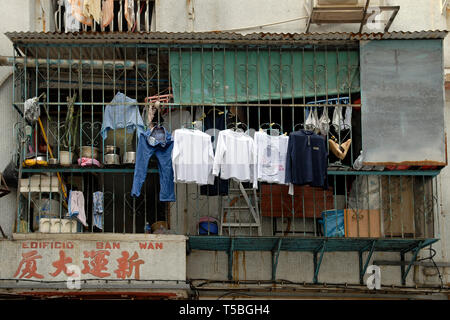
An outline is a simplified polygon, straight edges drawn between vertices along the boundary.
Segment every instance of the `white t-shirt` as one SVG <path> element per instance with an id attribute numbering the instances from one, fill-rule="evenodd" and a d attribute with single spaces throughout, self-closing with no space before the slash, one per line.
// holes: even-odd
<path id="1" fill-rule="evenodd" d="M 257 176 L 256 165 L 257 161 L 256 146 L 254 140 L 247 134 L 240 132 L 236 132 L 230 129 L 227 129 L 219 132 L 214 160 L 213 171 L 213 175 L 218 176 L 220 171 L 220 178 L 225 180 L 232 178 L 241 182 L 252 182 L 255 189 L 257 188 Z"/>
<path id="2" fill-rule="evenodd" d="M 174 182 L 189 183 L 196 183 L 201 185 L 210 184 L 214 184 L 214 176 L 212 175 L 212 171 L 214 156 L 211 139 L 211 136 L 196 129 L 195 130 L 182 128 L 175 130 L 173 134 L 174 146 L 172 152 L 172 163 L 174 174 Z"/>
<path id="3" fill-rule="evenodd" d="M 271 136 L 264 132 L 259 131 L 255 133 L 254 138 L 257 150 L 257 174 L 258 180 L 270 183 L 274 183 L 285 184 L 285 169 L 287 152 L 289 137 L 284 135 Z"/>

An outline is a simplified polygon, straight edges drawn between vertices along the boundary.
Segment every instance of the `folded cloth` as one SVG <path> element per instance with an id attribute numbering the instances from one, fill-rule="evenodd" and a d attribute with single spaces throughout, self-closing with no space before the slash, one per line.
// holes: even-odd
<path id="1" fill-rule="evenodd" d="M 99 161 L 95 159 L 82 157 L 77 160 L 78 164 L 79 165 L 83 167 L 95 165 L 99 167 L 101 166 Z"/>

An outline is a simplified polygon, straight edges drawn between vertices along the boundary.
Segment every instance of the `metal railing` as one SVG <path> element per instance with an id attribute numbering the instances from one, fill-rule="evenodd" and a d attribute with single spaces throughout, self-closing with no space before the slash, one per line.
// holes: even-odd
<path id="1" fill-rule="evenodd" d="M 138 233 L 148 232 L 148 225 L 153 227 L 153 231 L 192 235 L 260 235 L 395 238 L 417 238 L 434 237 L 437 206 L 436 171 L 389 171 L 386 167 L 353 169 L 361 148 L 359 69 L 358 46 L 307 45 L 303 47 L 251 46 L 230 46 L 142 44 L 131 45 L 109 44 L 76 45 L 40 44 L 16 46 L 11 63 L 14 67 L 14 107 L 24 115 L 26 100 L 39 96 L 40 118 L 30 122 L 26 117 L 16 126 L 18 151 L 16 157 L 19 170 L 19 188 L 16 232 L 93 232 Z M 261 129 L 272 135 L 286 134 L 303 129 L 316 131 L 328 141 L 328 188 L 295 186 L 293 195 L 288 195 L 288 186 L 259 182 L 256 192 L 243 183 L 230 180 L 224 182 L 226 191 L 218 192 L 196 185 L 175 183 L 176 202 L 160 202 L 158 196 L 160 189 L 156 158 L 150 161 L 147 178 L 139 198 L 130 197 L 135 165 L 122 162 L 128 151 L 137 152 L 136 129 L 132 132 L 121 128 L 108 131 L 104 140 L 101 131 L 107 107 L 118 105 L 136 106 L 135 125 L 142 116 L 146 130 L 154 122 L 164 125 L 170 132 L 192 123 L 205 132 L 214 132 L 242 124 L 250 135 Z M 88 227 L 83 227 L 72 218 L 67 217 L 69 191 L 82 191 L 84 198 L 84 206 Z M 103 213 L 94 217 L 94 191 L 103 193 Z M 108 146 L 119 147 L 119 165 L 108 161 Z M 310 121 L 316 113 L 331 118 L 327 128 Z M 152 121 L 147 121 L 147 113 L 159 98 L 160 106 Z M 136 101 L 130 102 L 111 102 L 118 91 Z M 332 120 L 336 110 L 341 110 L 341 120 Z"/>

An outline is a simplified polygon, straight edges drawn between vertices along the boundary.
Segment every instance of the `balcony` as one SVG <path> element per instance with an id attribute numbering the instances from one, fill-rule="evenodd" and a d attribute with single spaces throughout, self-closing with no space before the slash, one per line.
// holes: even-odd
<path id="1" fill-rule="evenodd" d="M 413 252 L 412 263 L 401 271 L 404 282 L 419 250 L 438 241 L 437 229 L 439 213 L 437 176 L 443 164 L 373 164 L 354 167 L 363 145 L 359 42 L 297 45 L 287 48 L 275 44 L 269 45 L 172 44 L 170 39 L 165 43 L 90 43 L 14 43 L 18 55 L 10 59 L 14 69 L 14 107 L 22 115 L 26 115 L 25 106 L 28 99 L 35 97 L 40 110 L 39 120 L 30 121 L 26 116 L 16 125 L 17 151 L 15 158 L 19 172 L 19 191 L 16 231 L 33 237 L 33 233 L 48 234 L 74 233 L 91 237 L 97 234 L 175 234 L 188 236 L 188 250 L 215 250 L 227 252 L 232 266 L 233 252 L 243 250 L 272 251 L 274 280 L 279 251 L 304 251 L 313 252 L 316 283 L 324 253 L 332 251 L 355 251 L 359 253 L 360 276 L 364 275 L 368 263 L 363 261 L 363 253 L 368 253 L 368 262 L 374 251 L 398 252 L 404 261 L 406 253 Z M 295 186 L 292 196 L 288 192 L 288 186 L 260 181 L 256 190 L 246 182 L 230 180 L 224 182 L 225 191 L 218 191 L 191 184 L 175 183 L 175 202 L 160 201 L 160 163 L 153 157 L 147 169 L 147 176 L 139 197 L 131 197 L 135 164 L 123 160 L 129 151 L 138 152 L 136 131 L 117 127 L 101 135 L 107 109 L 119 105 L 136 107 L 146 129 L 157 123 L 171 132 L 177 129 L 195 127 L 207 133 L 228 128 L 241 129 L 251 136 L 262 129 L 269 135 L 281 135 L 304 129 L 320 132 L 320 128 L 307 122 L 310 115 L 328 116 L 331 124 L 324 133 L 328 150 L 327 187 Z M 86 220 L 85 226 L 75 217 L 67 216 L 69 191 L 78 191 L 83 195 Z M 102 192 L 103 210 L 100 215 L 95 211 L 94 192 Z M 119 91 L 133 101 L 113 101 Z M 331 121 L 336 110 L 341 110 L 342 122 Z M 159 104 L 152 120 L 147 118 L 150 108 Z M 341 148 L 347 142 L 348 149 Z"/>

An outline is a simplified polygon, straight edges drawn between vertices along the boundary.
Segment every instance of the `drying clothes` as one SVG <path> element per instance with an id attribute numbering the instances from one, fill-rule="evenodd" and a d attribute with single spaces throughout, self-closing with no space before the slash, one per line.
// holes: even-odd
<path id="1" fill-rule="evenodd" d="M 198 130 L 182 129 L 174 130 L 173 137 L 174 145 L 172 155 L 172 160 L 174 175 L 174 182 L 191 183 L 196 183 L 201 185 L 212 184 L 214 183 L 214 177 L 212 174 L 212 168 L 214 160 L 214 155 L 210 136 L 209 135 Z"/>
<path id="2" fill-rule="evenodd" d="M 102 11 L 101 26 L 104 28 L 110 25 L 114 18 L 114 0 L 103 0 L 102 3 Z"/>
<path id="3" fill-rule="evenodd" d="M 284 135 L 271 136 L 264 132 L 259 131 L 255 133 L 254 138 L 257 151 L 257 174 L 258 180 L 270 183 L 274 183 L 285 184 L 285 177 L 286 173 L 285 169 L 287 152 L 289 137 Z"/>
<path id="4" fill-rule="evenodd" d="M 70 32 L 78 32 L 80 29 L 80 23 L 72 14 L 72 10 L 71 1 L 69 0 L 64 0 L 64 2 L 65 10 L 64 15 L 65 33 Z"/>
<path id="5" fill-rule="evenodd" d="M 305 121 L 305 128 L 308 130 L 314 130 L 319 128 L 319 121 L 318 117 L 317 108 L 313 108 L 309 113 L 307 118 Z"/>
<path id="6" fill-rule="evenodd" d="M 93 166 L 94 165 L 98 167 L 101 167 L 100 162 L 98 160 L 90 158 L 82 157 L 77 160 L 78 164 L 79 165 L 83 167 L 89 166 Z"/>
<path id="7" fill-rule="evenodd" d="M 137 138 L 144 132 L 145 128 L 143 120 L 140 114 L 138 106 L 136 105 L 137 101 L 126 96 L 122 93 L 118 92 L 110 103 L 112 104 L 105 107 L 101 132 L 103 139 L 106 139 L 108 130 L 112 129 L 127 128 L 127 132 L 130 133 L 137 129 Z"/>
<path id="8" fill-rule="evenodd" d="M 173 143 L 171 135 L 164 127 L 156 126 L 155 127 L 142 133 L 138 143 L 134 175 L 133 184 L 131 194 L 132 197 L 139 197 L 141 189 L 147 175 L 148 163 L 151 157 L 155 155 L 158 161 L 158 167 L 160 179 L 160 193 L 159 197 L 161 201 L 171 202 L 175 201 L 174 182 L 174 178 L 171 155 L 173 148 Z"/>
<path id="9" fill-rule="evenodd" d="M 257 154 L 256 145 L 253 139 L 248 135 L 244 133 L 236 132 L 230 129 L 220 131 L 217 144 L 213 168 L 213 175 L 219 176 L 223 179 L 228 179 L 232 178 L 241 182 L 252 182 L 255 189 L 257 188 Z"/>
<path id="10" fill-rule="evenodd" d="M 76 217 L 83 225 L 87 227 L 88 225 L 86 222 L 86 218 L 84 206 L 84 196 L 82 192 L 80 191 L 73 191 L 71 190 L 69 194 L 68 205 L 68 214 L 71 218 Z"/>
<path id="11" fill-rule="evenodd" d="M 72 14 L 79 22 L 89 26 L 92 26 L 92 20 L 90 17 L 86 17 L 83 13 L 84 3 L 85 0 L 69 0 L 72 8 Z"/>
<path id="12" fill-rule="evenodd" d="M 350 129 L 351 127 L 352 108 L 353 107 L 346 107 L 345 114 L 344 125 L 344 129 Z"/>
<path id="13" fill-rule="evenodd" d="M 125 5 L 124 3 L 125 9 L 125 13 L 124 13 L 128 26 L 128 31 L 132 31 L 132 29 L 135 23 L 135 17 L 134 4 L 134 0 L 125 0 Z"/>
<path id="14" fill-rule="evenodd" d="M 351 127 L 352 107 L 346 107 L 345 110 L 345 119 L 342 115 L 342 107 L 335 107 L 335 109 L 333 115 L 332 125 L 334 126 L 336 131 L 340 130 L 344 130 L 352 128 Z"/>
<path id="15" fill-rule="evenodd" d="M 33 97 L 35 98 L 28 99 L 25 101 L 24 106 L 24 115 L 27 120 L 31 122 L 34 122 L 38 120 L 40 115 L 40 108 L 38 103 L 39 99 L 38 97 Z"/>
<path id="16" fill-rule="evenodd" d="M 102 230 L 103 230 L 103 221 L 102 217 L 104 210 L 104 203 L 103 192 L 99 191 L 93 193 L 93 210 L 92 208 L 93 214 L 93 225 Z"/>
<path id="17" fill-rule="evenodd" d="M 329 126 L 330 120 L 328 116 L 328 108 L 326 107 L 324 107 L 322 115 L 319 120 L 319 129 L 321 134 L 323 135 L 327 135 L 329 130 Z"/>
<path id="18" fill-rule="evenodd" d="M 99 24 L 101 20 L 101 0 L 84 0 L 83 7 L 83 15 L 86 17 L 92 18 Z"/>
<path id="19" fill-rule="evenodd" d="M 216 107 L 212 107 L 215 109 L 204 110 L 206 115 L 203 121 L 204 127 L 204 131 L 211 136 L 211 139 L 213 146 L 214 151 L 216 149 L 219 132 L 226 129 L 226 123 L 231 123 L 235 120 L 230 115 L 230 113 L 227 113 L 227 118 L 223 109 Z M 221 195 L 223 196 L 228 194 L 229 189 L 228 180 L 221 179 L 215 176 L 213 185 L 205 185 L 200 187 L 200 195 L 214 196 Z"/>
<path id="20" fill-rule="evenodd" d="M 286 165 L 286 183 L 289 183 L 299 185 L 309 185 L 313 187 L 323 187 L 325 190 L 328 186 L 327 177 L 327 147 L 325 138 L 310 131 L 300 130 L 301 131 L 292 132 L 289 136 Z"/>

